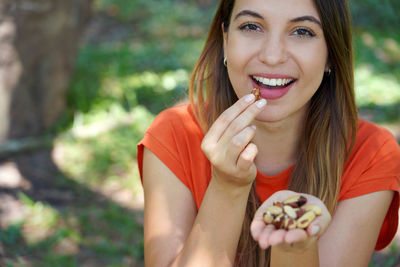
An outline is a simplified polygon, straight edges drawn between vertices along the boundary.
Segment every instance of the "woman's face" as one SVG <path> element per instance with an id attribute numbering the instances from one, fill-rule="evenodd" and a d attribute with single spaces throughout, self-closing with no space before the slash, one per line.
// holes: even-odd
<path id="1" fill-rule="evenodd" d="M 267 106 L 261 114 L 257 116 L 257 120 L 264 121 L 279 121 L 292 116 L 302 117 L 307 108 L 309 101 L 321 83 L 324 72 L 328 69 L 327 62 L 327 47 L 324 37 L 320 19 L 314 6 L 312 0 L 236 0 L 233 10 L 228 32 L 224 33 L 224 53 L 227 58 L 227 67 L 230 80 L 236 93 L 239 98 L 246 94 L 250 93 L 252 89 L 256 87 L 260 88 L 261 96 L 267 100 Z"/>

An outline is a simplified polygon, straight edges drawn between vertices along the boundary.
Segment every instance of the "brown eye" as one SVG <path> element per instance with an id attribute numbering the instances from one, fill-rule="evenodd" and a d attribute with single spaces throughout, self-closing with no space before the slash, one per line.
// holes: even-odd
<path id="1" fill-rule="evenodd" d="M 301 28 L 296 29 L 293 33 L 295 35 L 297 35 L 303 37 L 313 37 L 316 35 L 313 32 L 307 29 Z"/>
<path id="2" fill-rule="evenodd" d="M 249 31 L 259 31 L 261 30 L 259 26 L 258 28 L 258 26 L 254 24 L 249 23 L 247 24 L 246 24 L 240 27 L 240 30 Z"/>

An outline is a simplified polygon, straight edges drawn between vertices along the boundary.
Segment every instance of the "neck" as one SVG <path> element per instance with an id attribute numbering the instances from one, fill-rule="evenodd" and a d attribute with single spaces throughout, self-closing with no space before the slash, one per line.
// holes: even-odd
<path id="1" fill-rule="evenodd" d="M 258 153 L 255 162 L 258 170 L 263 174 L 272 176 L 280 173 L 296 163 L 298 155 L 298 146 L 300 141 L 301 133 L 303 129 L 304 121 L 303 116 L 301 119 L 297 118 L 287 118 L 286 120 L 275 122 L 262 122 L 256 121 L 257 130 L 253 142 L 257 145 Z"/>

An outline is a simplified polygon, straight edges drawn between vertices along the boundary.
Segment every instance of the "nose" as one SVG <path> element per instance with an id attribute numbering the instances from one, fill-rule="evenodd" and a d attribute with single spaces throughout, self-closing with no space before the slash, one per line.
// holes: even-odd
<path id="1" fill-rule="evenodd" d="M 259 59 L 264 63 L 272 66 L 277 65 L 283 63 L 287 60 L 288 56 L 288 55 L 285 42 L 280 36 L 276 35 L 269 35 L 268 37 L 267 35 L 261 46 L 259 54 Z"/>

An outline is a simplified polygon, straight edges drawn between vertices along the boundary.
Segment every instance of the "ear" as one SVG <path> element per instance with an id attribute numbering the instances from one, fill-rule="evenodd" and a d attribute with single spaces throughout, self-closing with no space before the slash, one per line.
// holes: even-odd
<path id="1" fill-rule="evenodd" d="M 226 53 L 227 49 L 226 50 L 227 46 L 228 36 L 228 32 L 225 32 L 224 28 L 224 24 L 223 22 L 221 26 L 221 30 L 223 37 L 223 45 L 224 57 L 227 57 Z"/>

